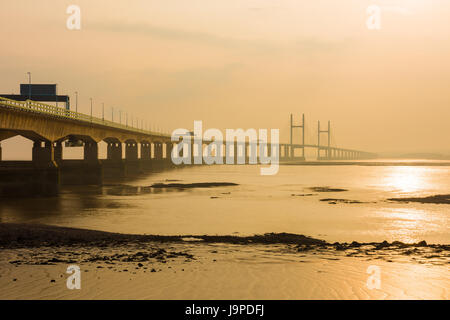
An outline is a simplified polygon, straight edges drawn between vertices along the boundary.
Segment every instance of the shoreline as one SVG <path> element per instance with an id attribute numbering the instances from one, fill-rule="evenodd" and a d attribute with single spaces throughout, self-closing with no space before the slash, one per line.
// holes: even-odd
<path id="1" fill-rule="evenodd" d="M 450 262 L 450 245 L 424 243 L 406 244 L 400 242 L 344 243 L 332 243 L 300 235 L 284 233 L 260 235 L 246 237 L 230 236 L 175 236 L 131 235 L 91 230 L 28 224 L 0 223 L 0 299 L 182 299 L 186 300 L 209 299 L 448 299 L 450 282 L 446 276 Z M 76 264 L 81 270 L 82 290 L 70 290 L 66 287 L 67 267 Z M 379 290 L 372 290 L 366 286 L 368 268 L 375 265 L 383 271 L 383 287 Z"/>
<path id="2" fill-rule="evenodd" d="M 402 248 L 415 247 L 424 247 L 437 248 L 445 250 L 450 250 L 450 244 L 429 244 L 423 240 L 416 243 L 406 243 L 399 241 L 393 241 L 390 243 L 385 240 L 381 242 L 360 242 L 354 241 L 350 242 L 329 242 L 303 235 L 290 233 L 268 233 L 260 235 L 245 236 L 229 235 L 157 235 L 117 233 L 87 229 L 28 223 L 10 223 L 0 222 L 0 248 L 11 248 L 48 246 L 57 245 L 85 245 L 90 244 L 94 246 L 100 244 L 105 244 L 108 242 L 116 244 L 156 242 L 167 243 L 183 243 L 187 242 L 237 244 L 243 245 L 254 244 L 285 244 L 316 247 L 337 247 L 340 251 L 344 247 L 350 248 L 371 245 L 379 248 L 383 247 L 398 247 Z"/>

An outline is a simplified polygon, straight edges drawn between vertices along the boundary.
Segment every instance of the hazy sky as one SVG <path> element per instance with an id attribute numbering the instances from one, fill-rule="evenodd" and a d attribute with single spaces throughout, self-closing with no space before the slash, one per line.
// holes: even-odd
<path id="1" fill-rule="evenodd" d="M 20 82 L 27 82 L 27 72 L 31 71 L 34 83 L 58 83 L 59 94 L 70 94 L 74 108 L 74 92 L 79 91 L 79 110 L 88 114 L 90 96 L 94 99 L 95 113 L 101 116 L 101 101 L 106 104 L 108 118 L 111 106 L 124 110 L 168 130 L 180 127 L 191 128 L 194 120 L 203 120 L 204 128 L 280 128 L 282 140 L 287 141 L 289 113 L 306 114 L 309 134 L 307 138 L 316 141 L 317 120 L 332 120 L 333 139 L 339 146 L 373 151 L 430 152 L 450 152 L 448 144 L 450 111 L 450 0 L 240 0 L 89 0 L 13 0 L 0 3 L 0 37 L 2 41 L 0 53 L 0 90 L 4 93 L 18 92 Z M 66 29 L 66 9 L 71 3 L 81 7 L 81 30 L 73 31 Z M 373 3 L 382 7 L 381 31 L 368 30 L 366 8 Z"/>

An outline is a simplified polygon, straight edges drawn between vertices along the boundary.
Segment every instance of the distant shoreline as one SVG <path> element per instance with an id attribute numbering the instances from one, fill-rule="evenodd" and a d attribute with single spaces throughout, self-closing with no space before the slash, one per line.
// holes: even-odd
<path id="1" fill-rule="evenodd" d="M 415 160 L 407 161 L 402 160 L 398 161 L 369 161 L 371 162 L 365 161 L 285 161 L 281 161 L 280 165 L 308 166 L 450 166 L 450 160 L 444 162 L 442 161 L 436 162 L 432 160 L 428 161 L 413 161 Z"/>

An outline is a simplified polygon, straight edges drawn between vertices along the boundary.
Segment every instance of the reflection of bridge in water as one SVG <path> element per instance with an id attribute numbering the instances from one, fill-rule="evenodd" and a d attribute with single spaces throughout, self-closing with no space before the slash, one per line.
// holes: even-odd
<path id="1" fill-rule="evenodd" d="M 129 125 L 106 120 L 50 105 L 29 100 L 18 101 L 0 97 L 0 141 L 16 136 L 22 136 L 33 141 L 32 154 L 32 161 L 0 161 L 0 194 L 5 195 L 18 193 L 29 194 L 42 193 L 49 194 L 57 192 L 59 183 L 70 184 L 101 184 L 104 177 L 122 177 L 131 174 L 138 174 L 144 170 L 154 170 L 173 166 L 171 156 L 175 143 L 171 141 L 171 135 L 147 130 L 135 124 Z M 291 126 L 291 144 L 280 144 L 279 155 L 281 161 L 304 160 L 305 148 L 317 148 L 319 160 L 343 159 L 359 159 L 373 157 L 373 154 L 360 151 L 331 147 L 329 137 L 327 146 L 321 146 L 319 139 L 317 144 L 292 144 L 292 132 L 295 126 Z M 63 160 L 63 142 L 82 146 L 84 151 L 83 160 Z M 99 159 L 98 144 L 103 141 L 107 144 L 106 159 Z M 301 149 L 303 153 L 300 158 L 295 155 L 295 149 Z M 199 152 L 192 147 L 190 158 Z M 233 142 L 236 158 L 237 142 Z M 318 137 L 322 133 L 319 126 Z M 209 145 L 208 140 L 202 145 Z M 0 144 L 0 160 L 2 155 Z"/>

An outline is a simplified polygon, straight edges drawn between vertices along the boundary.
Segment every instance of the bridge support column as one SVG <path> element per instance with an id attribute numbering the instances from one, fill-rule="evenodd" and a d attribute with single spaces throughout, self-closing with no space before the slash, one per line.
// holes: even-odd
<path id="1" fill-rule="evenodd" d="M 245 164 L 250 164 L 250 147 L 249 143 L 245 143 L 244 148 L 245 160 Z"/>
<path id="2" fill-rule="evenodd" d="M 158 142 L 155 142 L 153 143 L 154 151 L 152 162 L 152 168 L 157 169 L 159 170 L 163 168 L 164 164 L 163 163 L 163 150 L 162 143 Z"/>
<path id="3" fill-rule="evenodd" d="M 61 183 L 67 185 L 98 185 L 102 183 L 103 179 L 103 169 L 98 158 L 98 144 L 94 141 L 85 141 L 83 146 L 84 152 L 83 160 L 73 160 L 61 161 L 59 166 L 60 170 Z"/>
<path id="4" fill-rule="evenodd" d="M 166 143 L 166 160 L 165 158 L 166 165 L 167 167 L 171 167 L 173 165 L 172 160 L 172 152 L 174 147 L 173 143 L 169 142 L 170 143 Z"/>
<path id="5" fill-rule="evenodd" d="M 141 165 L 142 169 L 149 170 L 153 169 L 152 168 L 151 153 L 151 144 L 147 142 L 142 142 L 140 145 L 140 157 Z"/>
<path id="6" fill-rule="evenodd" d="M 35 141 L 33 144 L 32 155 L 32 162 L 38 165 L 55 166 L 54 159 L 55 159 L 54 154 L 54 147 L 52 143 L 48 141 L 44 142 L 39 141 Z"/>
<path id="7" fill-rule="evenodd" d="M 122 159 L 122 143 L 118 141 L 114 142 L 108 142 L 107 149 L 107 160 L 102 160 L 103 172 L 104 177 L 109 178 L 120 178 L 124 177 L 126 172 L 125 167 L 125 163 Z"/>
<path id="8" fill-rule="evenodd" d="M 54 159 L 56 163 L 57 163 L 61 162 L 63 157 L 62 156 L 63 151 L 62 148 L 62 142 L 55 142 L 54 145 Z"/>
<path id="9" fill-rule="evenodd" d="M 2 151 L 1 142 L 0 145 L 0 161 L 2 161 Z"/>
<path id="10" fill-rule="evenodd" d="M 120 143 L 108 143 L 107 150 L 107 159 L 109 160 L 113 160 L 118 161 L 122 160 L 122 144 Z"/>
<path id="11" fill-rule="evenodd" d="M 154 159 L 157 160 L 161 160 L 162 158 L 162 151 L 161 144 L 159 142 L 155 142 L 157 143 L 154 143 Z"/>
<path id="12" fill-rule="evenodd" d="M 90 141 L 85 143 L 84 148 L 84 160 L 87 165 L 87 169 L 84 174 L 84 184 L 101 184 L 103 180 L 103 168 L 98 158 L 98 143 L 95 141 Z"/>
<path id="13" fill-rule="evenodd" d="M 287 160 L 288 158 L 288 154 L 289 156 L 288 151 L 288 147 L 285 143 L 283 146 L 284 157 L 283 155 L 283 157 L 284 159 L 282 160 Z"/>
<path id="14" fill-rule="evenodd" d="M 144 160 L 150 160 L 151 158 L 151 147 L 149 143 L 141 143 L 141 159 Z"/>
<path id="15" fill-rule="evenodd" d="M 131 142 L 126 142 L 125 151 L 125 175 L 129 175 L 127 174 L 133 175 L 141 173 L 141 162 L 138 158 L 138 145 L 137 143 L 133 141 L 134 142 L 129 141 Z"/>
<path id="16" fill-rule="evenodd" d="M 49 141 L 44 142 L 38 141 L 33 142 L 32 157 L 32 161 L 35 168 L 32 173 L 27 173 L 28 177 L 20 177 L 18 184 L 19 185 L 23 183 L 27 193 L 47 195 L 56 195 L 59 190 L 59 178 L 60 176 L 58 167 L 55 161 L 54 144 Z"/>
<path id="17" fill-rule="evenodd" d="M 173 166 L 172 159 L 172 155 L 173 147 L 174 147 L 172 142 L 167 142 L 165 143 L 166 147 L 166 152 L 164 160 L 164 166 L 165 168 L 169 168 Z"/>
<path id="18" fill-rule="evenodd" d="M 91 163 L 98 163 L 98 146 L 97 142 L 93 141 L 94 142 L 85 142 L 84 147 L 84 161 Z"/>
<path id="19" fill-rule="evenodd" d="M 138 148 L 137 143 L 131 142 L 127 143 L 126 142 L 125 156 L 126 160 L 137 160 L 138 158 Z"/>

